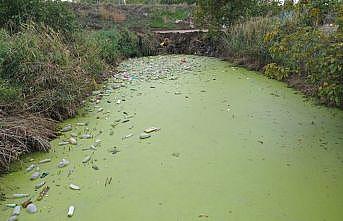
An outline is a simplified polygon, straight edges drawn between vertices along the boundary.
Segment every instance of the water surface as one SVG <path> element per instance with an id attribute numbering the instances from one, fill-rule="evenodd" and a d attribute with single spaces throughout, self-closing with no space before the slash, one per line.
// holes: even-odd
<path id="1" fill-rule="evenodd" d="M 125 61 L 120 67 L 121 75 L 115 79 L 111 79 L 106 87 L 99 92 L 105 94 L 99 104 L 89 101 L 76 118 L 64 122 L 61 126 L 72 124 L 74 129 L 52 142 L 51 153 L 38 153 L 27 156 L 12 167 L 19 169 L 0 179 L 1 191 L 9 197 L 15 193 L 29 193 L 37 206 L 38 212 L 32 215 L 22 210 L 19 220 L 99 220 L 148 221 L 152 220 L 175 221 L 203 220 L 268 221 L 341 221 L 343 217 L 343 112 L 315 105 L 282 83 L 269 79 L 250 71 L 235 67 L 226 62 L 211 58 L 178 55 L 142 58 Z M 40 172 L 50 172 L 46 178 L 30 181 L 31 173 L 26 173 L 24 168 L 45 158 L 51 158 L 52 162 L 39 165 Z M 78 145 L 59 146 L 60 141 L 69 139 L 71 132 L 79 136 L 85 133 L 93 134 L 93 138 L 85 140 L 78 138 Z M 39 191 L 34 191 L 34 185 L 44 180 L 50 188 L 48 195 L 40 201 L 36 201 Z M 5 208 L 4 203 L 20 203 L 25 200 L 9 199 L 0 203 L 0 220 L 6 220 L 11 214 L 13 209 Z M 153 126 L 162 128 L 145 141 L 138 138 L 144 129 Z M 96 151 L 85 151 L 97 138 L 102 140 Z M 63 157 L 71 162 L 66 168 L 58 168 L 57 164 Z M 67 218 L 67 208 L 72 204 L 76 208 L 73 218 Z M 72 190 L 67 186 L 72 183 L 81 186 L 81 191 Z M 90 154 L 93 158 L 84 165 L 82 160 Z M 77 122 L 87 122 L 88 126 L 76 126 Z M 112 155 L 115 146 L 120 152 Z M 117 90 L 118 83 L 123 85 Z M 92 169 L 96 165 L 100 170 Z"/>

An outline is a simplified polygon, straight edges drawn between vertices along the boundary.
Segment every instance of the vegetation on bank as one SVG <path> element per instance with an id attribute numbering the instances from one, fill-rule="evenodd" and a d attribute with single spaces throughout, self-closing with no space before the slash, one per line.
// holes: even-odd
<path id="1" fill-rule="evenodd" d="M 1 13 L 2 17 L 0 35 L 0 165 L 1 170 L 7 168 L 10 162 L 15 159 L 23 153 L 35 150 L 48 150 L 49 144 L 48 140 L 56 135 L 54 131 L 55 120 L 61 120 L 75 115 L 77 109 L 88 94 L 93 90 L 97 88 L 99 83 L 112 73 L 115 65 L 124 58 L 145 55 L 150 55 L 154 53 L 153 42 L 149 43 L 146 36 L 142 35 L 139 36 L 125 29 L 113 28 L 108 30 L 92 31 L 81 31 L 77 24 L 76 18 L 70 9 L 63 3 L 58 1 L 52 2 L 40 0 L 29 1 L 36 7 L 31 7 L 20 0 L 14 0 L 12 4 L 4 3 Z M 60 17 L 53 21 L 56 12 L 60 12 Z"/>
<path id="2" fill-rule="evenodd" d="M 322 0 L 300 1 L 296 4 L 286 0 L 284 5 L 272 3 L 266 5 L 267 1 L 259 1 L 257 5 L 255 0 L 246 0 L 242 1 L 200 1 L 197 10 L 198 21 L 207 18 L 207 24 L 211 29 L 211 35 L 215 38 L 219 36 L 222 50 L 231 60 L 254 69 L 262 70 L 266 76 L 279 80 L 286 81 L 311 96 L 318 97 L 320 102 L 329 106 L 343 107 L 343 34 L 342 30 L 343 12 L 343 4 L 338 0 Z M 224 35 L 219 30 L 225 26 L 229 27 Z M 243 4 L 243 9 L 232 13 L 229 9 L 240 8 Z M 225 8 L 217 12 L 217 8 Z"/>
<path id="3" fill-rule="evenodd" d="M 122 27 L 125 27 L 131 30 L 137 30 L 143 32 L 147 32 L 147 30 L 158 29 L 189 29 L 191 26 L 191 18 L 194 7 L 193 5 L 117 5 L 104 3 L 98 4 L 84 4 L 76 3 L 71 5 L 76 15 L 78 20 L 84 28 L 97 29 L 111 28 L 118 25 Z"/>

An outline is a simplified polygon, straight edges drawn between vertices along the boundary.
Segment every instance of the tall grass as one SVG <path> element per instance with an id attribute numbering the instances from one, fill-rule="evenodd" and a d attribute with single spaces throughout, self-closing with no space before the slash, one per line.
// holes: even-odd
<path id="1" fill-rule="evenodd" d="M 239 60 L 239 62 L 248 64 L 252 64 L 256 69 L 261 69 L 264 65 L 268 63 L 270 59 L 267 48 L 264 42 L 264 36 L 269 32 L 273 30 L 278 21 L 275 17 L 254 17 L 249 20 L 244 22 L 240 22 L 230 27 L 224 35 L 223 37 L 224 43 L 224 47 L 229 56 Z"/>

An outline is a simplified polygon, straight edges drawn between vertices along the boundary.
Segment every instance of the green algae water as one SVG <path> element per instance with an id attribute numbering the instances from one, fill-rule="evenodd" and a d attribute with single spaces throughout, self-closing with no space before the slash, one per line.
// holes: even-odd
<path id="1" fill-rule="evenodd" d="M 343 111 L 317 106 L 281 83 L 213 58 L 180 55 L 150 57 L 127 60 L 119 66 L 120 74 L 112 79 L 99 91 L 94 93 L 76 118 L 64 122 L 61 126 L 72 125 L 71 130 L 52 142 L 52 150 L 48 153 L 36 153 L 27 156 L 13 166 L 13 172 L 0 178 L 0 186 L 7 199 L 0 202 L 0 220 L 7 220 L 14 210 L 4 205 L 11 203 L 20 204 L 28 198 L 13 199 L 12 194 L 27 193 L 38 209 L 37 213 L 31 215 L 23 208 L 18 220 L 123 220 L 128 221 L 157 220 L 170 221 L 207 220 L 220 221 L 224 220 L 247 221 L 342 221 L 343 214 Z M 44 186 L 35 191 L 35 185 L 43 181 L 51 188 L 41 201 L 36 200 Z M 161 129 L 150 133 L 151 138 L 139 139 L 145 128 L 156 127 Z M 31 174 L 37 170 L 41 173 L 48 172 L 46 177 L 30 181 Z M 72 136 L 76 136 L 77 145 L 58 145 Z M 67 218 L 67 212 L 70 205 L 75 206 L 74 216 Z M 71 163 L 61 169 L 57 165 L 64 158 Z M 29 173 L 24 170 L 33 163 L 39 166 Z M 79 186 L 80 190 L 70 190 L 70 183 Z M 49 163 L 38 164 L 39 160 L 52 159 Z M 80 139 L 84 134 L 91 135 L 91 139 Z M 92 158 L 87 162 L 81 163 L 88 156 Z M 100 144 L 91 146 L 97 139 Z"/>

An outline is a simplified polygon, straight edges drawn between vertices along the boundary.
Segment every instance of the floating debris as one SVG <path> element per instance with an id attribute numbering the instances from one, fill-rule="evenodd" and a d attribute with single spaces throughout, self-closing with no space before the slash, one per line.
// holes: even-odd
<path id="1" fill-rule="evenodd" d="M 147 133 L 141 133 L 139 137 L 141 139 L 146 139 L 151 137 L 151 135 Z"/>
<path id="2" fill-rule="evenodd" d="M 46 182 L 44 181 L 41 182 L 35 185 L 35 189 L 38 189 L 45 185 Z"/>
<path id="3" fill-rule="evenodd" d="M 69 143 L 73 145 L 76 145 L 77 143 L 77 142 L 76 138 L 72 137 L 70 138 L 69 139 Z"/>
<path id="4" fill-rule="evenodd" d="M 77 138 L 77 134 L 75 133 L 70 133 L 70 136 L 75 138 L 76 136 Z"/>
<path id="5" fill-rule="evenodd" d="M 51 162 L 51 159 L 45 159 L 40 161 L 39 160 L 39 164 L 43 164 L 46 163 Z"/>
<path id="6" fill-rule="evenodd" d="M 117 150 L 117 147 L 113 147 L 113 149 L 109 151 L 114 155 L 120 152 L 121 151 Z"/>
<path id="7" fill-rule="evenodd" d="M 31 199 L 29 199 L 27 200 L 22 203 L 22 207 L 24 208 L 28 208 L 26 207 L 31 203 L 32 203 Z"/>
<path id="8" fill-rule="evenodd" d="M 92 165 L 92 168 L 95 170 L 99 170 L 99 167 L 96 165 Z"/>
<path id="9" fill-rule="evenodd" d="M 96 111 L 98 112 L 102 112 L 104 109 L 105 108 L 100 108 Z"/>
<path id="10" fill-rule="evenodd" d="M 67 141 L 63 141 L 58 144 L 60 146 L 68 145 L 70 143 Z"/>
<path id="11" fill-rule="evenodd" d="M 62 128 L 61 132 L 67 132 L 72 130 L 72 125 L 68 124 L 70 125 L 68 125 L 63 128 Z"/>
<path id="12" fill-rule="evenodd" d="M 87 126 L 87 123 L 81 122 L 76 123 L 77 126 Z"/>
<path id="13" fill-rule="evenodd" d="M 45 186 L 43 190 L 42 190 L 37 198 L 38 201 L 42 200 L 44 196 L 46 196 L 48 192 L 50 189 L 49 185 L 48 187 L 47 185 L 46 188 Z"/>
<path id="14" fill-rule="evenodd" d="M 121 122 L 124 123 L 126 123 L 130 121 L 129 119 L 125 119 Z"/>
<path id="15" fill-rule="evenodd" d="M 67 161 L 69 160 L 63 159 L 58 163 L 58 167 L 61 168 L 65 167 L 66 166 L 71 162 Z"/>
<path id="16" fill-rule="evenodd" d="M 21 210 L 21 206 L 15 206 L 14 210 L 13 208 L 12 216 L 19 215 Z"/>
<path id="17" fill-rule="evenodd" d="M 67 217 L 68 215 L 68 217 L 72 217 L 74 213 L 75 207 L 74 206 L 70 206 L 68 209 Z"/>
<path id="18" fill-rule="evenodd" d="M 97 147 L 101 142 L 101 140 L 99 139 L 97 139 L 92 146 Z"/>
<path id="19" fill-rule="evenodd" d="M 160 130 L 160 128 L 155 127 L 151 127 L 144 130 L 145 133 L 150 133 L 155 132 Z"/>
<path id="20" fill-rule="evenodd" d="M 172 156 L 176 157 L 177 158 L 181 157 L 180 156 L 180 153 L 178 153 L 174 152 L 173 154 L 172 152 Z"/>
<path id="21" fill-rule="evenodd" d="M 40 178 L 44 178 L 49 175 L 49 172 L 43 172 L 40 177 Z"/>
<path id="22" fill-rule="evenodd" d="M 5 204 L 6 207 L 10 208 L 14 208 L 18 205 L 14 203 L 9 203 L 11 204 Z"/>
<path id="23" fill-rule="evenodd" d="M 28 205 L 26 209 L 27 211 L 27 212 L 32 214 L 37 212 L 37 208 L 35 204 L 32 203 Z"/>
<path id="24" fill-rule="evenodd" d="M 12 216 L 7 220 L 10 221 L 17 221 L 18 219 L 16 215 Z"/>
<path id="25" fill-rule="evenodd" d="M 127 139 L 133 136 L 133 134 L 131 133 L 127 135 L 122 138 L 123 139 Z"/>
<path id="26" fill-rule="evenodd" d="M 79 137 L 82 139 L 89 139 L 93 137 L 91 134 L 84 134 Z"/>
<path id="27" fill-rule="evenodd" d="M 24 194 L 20 193 L 18 194 L 13 194 L 13 197 L 16 198 L 22 198 L 27 197 L 30 195 L 28 194 Z"/>
<path id="28" fill-rule="evenodd" d="M 71 184 L 69 185 L 70 189 L 75 190 L 80 190 L 80 187 L 74 184 Z"/>
<path id="29" fill-rule="evenodd" d="M 199 216 L 197 217 L 202 218 L 206 218 L 210 217 L 206 214 L 199 214 Z"/>
<path id="30" fill-rule="evenodd" d="M 34 164 L 30 165 L 26 170 L 26 172 L 30 172 L 37 166 Z"/>
<path id="31" fill-rule="evenodd" d="M 40 177 L 40 173 L 39 172 L 35 172 L 31 175 L 30 180 L 35 180 Z"/>
<path id="32" fill-rule="evenodd" d="M 91 157 L 92 156 L 86 156 L 82 161 L 82 163 L 86 163 L 90 161 Z"/>
<path id="33" fill-rule="evenodd" d="M 179 92 L 176 92 L 173 94 L 177 95 L 181 95 L 183 93 Z"/>

